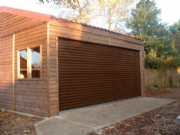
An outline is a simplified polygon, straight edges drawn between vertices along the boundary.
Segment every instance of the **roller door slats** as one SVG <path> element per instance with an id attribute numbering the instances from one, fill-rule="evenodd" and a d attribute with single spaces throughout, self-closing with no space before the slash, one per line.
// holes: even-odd
<path id="1" fill-rule="evenodd" d="M 76 100 L 92 98 L 96 98 L 92 96 L 94 95 L 93 94 L 97 95 L 95 96 L 99 98 L 103 96 L 104 98 L 104 95 L 102 95 L 107 93 L 103 92 L 99 91 L 100 92 L 85 93 L 87 94 L 83 93 L 70 93 L 62 94 L 61 92 L 60 97 L 61 98 L 65 98 L 67 99 L 63 101 L 66 102 L 70 101 L 68 100 L 73 100 L 73 98 L 67 95 L 68 94 L 74 94 L 72 95 L 77 97 L 75 98 L 74 97 L 74 101 L 76 99 Z M 115 97 L 117 96 L 118 98 L 120 94 L 121 95 L 131 92 L 129 91 L 127 91 L 119 93 L 118 91 L 113 91 L 115 92 L 109 92 L 110 94 L 108 95 Z M 133 93 L 134 92 L 130 93 L 135 95 L 138 96 L 138 93 L 135 92 Z M 83 99 L 82 97 L 83 95 Z M 107 97 L 106 95 L 105 97 Z"/>
<path id="2" fill-rule="evenodd" d="M 59 38 L 59 48 L 58 52 L 59 54 L 58 58 L 59 70 L 59 105 L 60 111 L 70 109 L 92 105 L 107 102 L 119 100 L 133 97 L 140 96 L 140 89 L 139 56 L 139 52 L 137 51 L 115 47 L 94 44 L 64 39 Z"/>
<path id="3" fill-rule="evenodd" d="M 114 99 L 116 98 L 113 97 L 111 98 L 106 97 L 99 99 L 99 98 L 91 100 L 86 100 L 88 101 L 80 100 L 78 103 L 76 100 L 76 105 L 74 101 L 70 101 L 66 103 L 62 102 L 60 105 L 60 106 L 63 105 L 63 107 L 65 110 L 71 108 L 71 109 L 75 108 L 88 106 L 93 105 L 99 104 L 107 102 L 116 101 L 120 99 Z M 118 97 L 121 99 L 132 98 L 132 97 L 136 97 L 138 96 L 134 95 L 129 96 L 129 94 L 125 95 L 122 97 Z"/>

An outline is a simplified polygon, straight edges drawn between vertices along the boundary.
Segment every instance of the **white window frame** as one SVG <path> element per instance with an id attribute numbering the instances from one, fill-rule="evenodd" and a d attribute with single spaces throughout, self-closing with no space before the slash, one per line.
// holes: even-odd
<path id="1" fill-rule="evenodd" d="M 24 79 L 30 79 L 34 80 L 39 79 L 37 80 L 42 79 L 42 45 L 38 45 L 40 46 L 34 46 L 25 48 L 18 50 L 17 55 L 18 58 L 17 61 L 18 59 L 17 64 L 17 70 L 18 68 L 17 74 L 17 78 L 21 80 Z M 31 64 L 31 48 L 35 48 L 36 47 L 40 47 L 40 77 L 38 78 L 32 78 L 32 72 L 31 74 L 32 69 Z M 20 75 L 20 51 L 22 50 L 27 50 L 27 78 L 21 78 Z"/>

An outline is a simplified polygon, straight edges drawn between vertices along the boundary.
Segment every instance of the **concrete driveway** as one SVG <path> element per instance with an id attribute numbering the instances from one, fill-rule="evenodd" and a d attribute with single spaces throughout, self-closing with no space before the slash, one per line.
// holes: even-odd
<path id="1" fill-rule="evenodd" d="M 171 99 L 148 98 L 142 98 L 138 97 L 140 98 L 136 98 L 118 101 L 104 104 L 95 106 L 78 109 L 69 111 L 61 112 L 59 116 L 54 116 L 56 117 L 49 118 L 34 125 L 37 133 L 37 135 L 86 135 L 92 131 L 100 129 L 105 126 L 108 126 L 117 122 L 136 116 L 154 109 L 170 103 L 176 100 Z"/>

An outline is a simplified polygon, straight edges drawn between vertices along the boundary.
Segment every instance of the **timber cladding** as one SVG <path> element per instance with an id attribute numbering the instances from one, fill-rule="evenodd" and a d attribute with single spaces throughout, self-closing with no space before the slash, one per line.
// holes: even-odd
<path id="1" fill-rule="evenodd" d="M 54 116 L 59 114 L 59 111 L 86 106 L 112 101 L 144 95 L 144 48 L 143 41 L 134 37 L 116 33 L 105 30 L 60 19 L 55 18 L 48 15 L 42 15 L 38 13 L 31 13 L 26 11 L 16 12 L 16 9 L 12 9 L 6 8 L 11 11 L 7 12 L 7 13 L 1 9 L 0 12 L 0 90 L 0 108 L 2 108 L 43 116 Z M 19 74 L 19 70 L 18 51 L 28 48 L 32 48 L 36 46 L 41 46 L 41 77 L 37 79 L 30 78 L 26 79 L 22 79 L 18 78 Z"/>
<path id="2" fill-rule="evenodd" d="M 3 108 L 8 109 L 12 109 L 13 105 L 13 99 L 12 95 L 13 91 L 12 90 L 13 86 L 12 81 L 12 36 L 8 36 L 4 38 L 1 38 L 1 49 L 0 56 L 1 54 L 0 63 L 1 66 L 0 71 L 1 72 L 0 79 L 0 97 L 0 106 Z"/>
<path id="3" fill-rule="evenodd" d="M 7 13 L 1 13 L 1 33 L 0 56 L 0 67 L 1 65 L 0 72 L 1 76 L 0 77 L 0 107 L 11 110 L 33 114 L 41 116 L 49 116 L 48 109 L 48 100 L 47 77 L 47 23 L 33 19 L 21 16 L 11 14 Z M 42 48 L 42 78 L 38 79 L 34 79 L 28 80 L 24 79 L 19 81 L 17 74 L 18 68 L 17 70 L 18 65 L 17 52 L 28 47 L 33 47 L 41 44 Z M 14 78 L 14 83 L 13 81 Z"/>
<path id="4" fill-rule="evenodd" d="M 48 116 L 48 99 L 47 80 L 47 59 L 46 55 L 47 53 L 47 44 L 46 40 L 47 36 L 46 31 L 46 24 L 42 24 L 34 27 L 30 29 L 24 30 L 15 34 L 15 59 L 14 57 L 15 63 L 15 76 L 16 84 L 15 107 L 17 111 L 25 112 L 43 116 Z M 28 47 L 33 47 L 38 45 L 42 45 L 42 78 L 35 80 L 37 79 L 32 79 L 28 80 L 24 79 L 25 80 L 16 79 L 18 78 L 17 73 L 17 67 L 18 62 L 17 57 L 17 51 L 20 50 L 24 49 Z"/>

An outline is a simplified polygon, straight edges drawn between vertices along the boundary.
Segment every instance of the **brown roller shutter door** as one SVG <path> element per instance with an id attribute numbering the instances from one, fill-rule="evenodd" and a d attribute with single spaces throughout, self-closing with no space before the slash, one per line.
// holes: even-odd
<path id="1" fill-rule="evenodd" d="M 59 67 L 59 105 L 60 111 L 70 109 L 76 108 L 108 102 L 127 98 L 136 97 L 141 95 L 140 88 L 140 82 L 139 59 L 139 52 L 137 51 L 122 48 L 96 44 L 77 41 L 59 38 L 59 52 L 58 61 Z"/>

